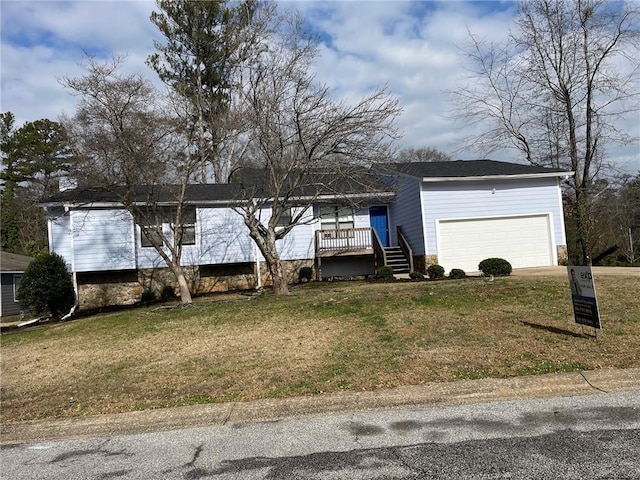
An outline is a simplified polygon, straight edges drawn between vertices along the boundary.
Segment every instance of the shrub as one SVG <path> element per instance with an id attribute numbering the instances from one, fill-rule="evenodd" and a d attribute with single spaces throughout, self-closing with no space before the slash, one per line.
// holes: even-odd
<path id="1" fill-rule="evenodd" d="M 154 291 L 149 288 L 149 289 L 144 290 L 143 294 L 142 292 L 141 300 L 139 300 L 143 303 L 150 303 L 155 301 L 156 299 L 156 295 Z"/>
<path id="2" fill-rule="evenodd" d="M 374 278 L 379 279 L 390 279 L 394 277 L 394 275 L 392 267 L 388 266 L 382 266 L 377 269 Z"/>
<path id="3" fill-rule="evenodd" d="M 432 264 L 434 265 L 430 265 L 427 269 L 427 273 L 428 273 L 430 279 L 437 279 L 444 278 L 445 272 L 444 268 L 441 266 L 437 264 Z"/>
<path id="4" fill-rule="evenodd" d="M 307 282 L 311 281 L 313 273 L 313 268 L 308 266 L 304 266 L 306 267 L 301 267 L 299 271 L 299 281 L 305 283 L 303 282 Z"/>
<path id="5" fill-rule="evenodd" d="M 512 272 L 512 268 L 511 264 L 507 261 L 503 259 L 499 258 L 489 258 L 482 260 L 479 264 L 479 270 L 486 276 L 503 276 L 508 275 Z"/>
<path id="6" fill-rule="evenodd" d="M 420 272 L 416 271 L 413 271 L 409 273 L 409 275 L 410 279 L 415 280 L 420 280 L 424 279 L 424 275 Z"/>
<path id="7" fill-rule="evenodd" d="M 68 312 L 75 303 L 75 296 L 74 289 L 70 274 L 68 273 L 64 259 L 55 253 L 44 253 L 37 256 L 28 266 L 21 279 L 17 295 L 22 307 L 37 315 L 48 313 L 54 318 Z"/>
<path id="8" fill-rule="evenodd" d="M 455 268 L 450 271 L 449 276 L 450 279 L 461 279 L 466 278 L 466 273 L 461 269 L 460 269 Z"/>
<path id="9" fill-rule="evenodd" d="M 165 285 L 162 289 L 160 293 L 160 300 L 164 302 L 165 301 L 173 300 L 177 298 L 175 292 L 174 288 L 168 285 Z"/>

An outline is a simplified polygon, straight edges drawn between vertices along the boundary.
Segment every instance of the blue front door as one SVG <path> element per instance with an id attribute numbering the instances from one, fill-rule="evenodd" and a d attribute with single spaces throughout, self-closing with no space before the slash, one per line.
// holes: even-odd
<path id="1" fill-rule="evenodd" d="M 370 223 L 371 227 L 375 229 L 379 237 L 383 247 L 388 247 L 389 245 L 388 218 L 387 207 L 385 206 L 370 207 Z"/>

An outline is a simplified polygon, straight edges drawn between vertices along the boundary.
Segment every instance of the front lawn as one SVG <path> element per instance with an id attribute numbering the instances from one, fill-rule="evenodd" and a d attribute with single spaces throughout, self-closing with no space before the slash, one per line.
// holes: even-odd
<path id="1" fill-rule="evenodd" d="M 596 278 L 603 328 L 595 338 L 583 335 L 581 327 L 573 322 L 568 282 L 560 277 L 498 278 L 491 282 L 478 278 L 451 281 L 375 283 L 358 282 L 314 283 L 293 287 L 291 297 L 231 294 L 197 299 L 193 308 L 165 310 L 152 306 L 85 318 L 2 335 L 1 362 L 2 421 L 118 412 L 209 402 L 244 401 L 258 398 L 316 394 L 346 390 L 363 390 L 487 377 L 502 377 L 562 371 L 640 366 L 640 277 L 610 277 Z"/>

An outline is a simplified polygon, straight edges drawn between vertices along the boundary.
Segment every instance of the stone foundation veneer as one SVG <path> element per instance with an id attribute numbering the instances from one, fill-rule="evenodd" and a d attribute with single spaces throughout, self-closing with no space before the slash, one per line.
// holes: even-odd
<path id="1" fill-rule="evenodd" d="M 425 274 L 427 273 L 427 269 L 430 265 L 437 264 L 438 260 L 437 255 L 419 255 L 414 257 L 414 270 L 421 273 Z"/>
<path id="2" fill-rule="evenodd" d="M 125 283 L 106 283 L 78 285 L 78 306 L 80 310 L 90 310 L 108 306 L 119 305 L 133 305 L 139 301 L 144 291 L 143 285 L 137 283 L 127 282 Z"/>
<path id="3" fill-rule="evenodd" d="M 178 294 L 177 282 L 168 268 L 138 270 L 81 273 L 77 273 L 78 305 L 80 310 L 91 310 L 109 306 L 124 305 L 132 305 L 140 301 L 144 292 L 150 290 L 158 296 L 164 287 L 168 285 Z M 184 267 L 184 273 L 191 287 L 192 295 L 198 295 L 235 290 L 250 290 L 258 287 L 258 279 L 256 275 L 256 263 L 221 265 L 209 265 L 197 267 Z M 282 261 L 289 284 L 298 282 L 299 269 L 306 266 L 313 267 L 313 260 Z M 261 286 L 269 286 L 272 281 L 265 262 L 260 262 Z"/>
<path id="4" fill-rule="evenodd" d="M 568 253 L 567 246 L 565 245 L 558 245 L 556 249 L 557 251 L 557 261 L 559 266 L 563 266 L 567 265 L 568 259 Z"/>

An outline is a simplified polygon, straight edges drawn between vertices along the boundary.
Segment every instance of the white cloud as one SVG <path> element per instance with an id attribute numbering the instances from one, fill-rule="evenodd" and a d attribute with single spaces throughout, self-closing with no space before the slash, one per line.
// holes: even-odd
<path id="1" fill-rule="evenodd" d="M 114 54 L 127 55 L 126 68 L 131 71 L 151 72 L 144 64 L 146 57 L 153 52 L 153 38 L 158 35 L 149 17 L 155 5 L 152 1 L 129 2 L 107 1 L 62 2 L 52 1 L 3 1 L 0 5 L 2 16 L 2 79 L 0 103 L 2 111 L 11 111 L 15 114 L 18 125 L 41 118 L 57 119 L 62 113 L 71 113 L 75 108 L 75 99 L 57 82 L 61 77 L 81 75 L 83 71 L 80 65 L 86 53 L 102 58 L 107 58 Z"/>
<path id="2" fill-rule="evenodd" d="M 391 92 L 400 98 L 405 110 L 399 124 L 405 135 L 402 142 L 405 146 L 430 146 L 448 152 L 452 150 L 461 134 L 444 114 L 450 109 L 445 91 L 454 88 L 457 79 L 464 70 L 458 48 L 467 40 L 467 27 L 478 31 L 481 36 L 491 34 L 494 41 L 505 37 L 514 12 L 508 9 L 479 19 L 483 13 L 471 4 L 460 2 L 429 3 L 411 2 L 336 2 L 311 3 L 303 2 L 302 6 L 308 18 L 323 34 L 324 43 L 317 66 L 318 78 L 331 86 L 336 94 L 349 100 L 360 98 L 376 87 L 388 85 Z"/>
<path id="3" fill-rule="evenodd" d="M 329 85 L 336 96 L 352 103 L 378 87 L 385 86 L 401 100 L 404 110 L 399 126 L 404 133 L 403 146 L 431 146 L 446 152 L 453 151 L 465 133 L 446 114 L 450 109 L 449 99 L 444 92 L 455 87 L 464 71 L 464 62 L 458 50 L 467 43 L 468 29 L 490 41 L 499 41 L 507 36 L 515 14 L 516 2 L 464 2 L 334 1 L 329 2 L 301 1 L 280 3 L 281 8 L 297 8 L 305 14 L 308 22 L 323 38 L 316 67 L 318 80 Z M 81 63 L 84 51 L 106 58 L 114 54 L 128 54 L 126 69 L 130 72 L 141 72 L 158 84 L 157 76 L 143 62 L 154 51 L 153 40 L 162 38 L 148 17 L 156 7 L 155 1 L 22 1 L 1 1 L 2 69 L 0 105 L 2 111 L 13 111 L 19 124 L 40 118 L 57 119 L 60 113 L 73 113 L 75 100 L 56 80 L 61 77 L 82 75 Z M 640 157 L 631 147 L 616 154 L 631 164 Z M 496 159 L 515 160 L 512 152 L 507 151 L 491 156 Z M 459 158 L 473 158 L 477 154 L 470 152 Z"/>

